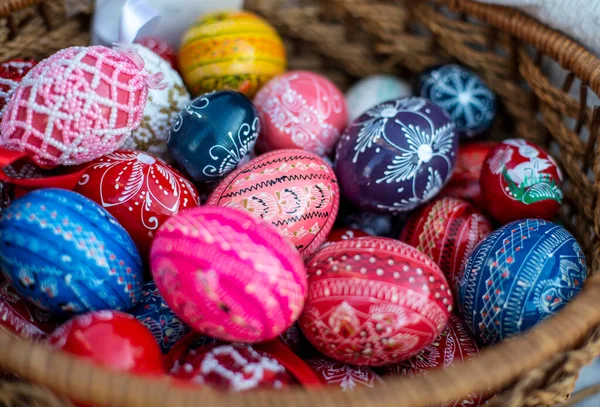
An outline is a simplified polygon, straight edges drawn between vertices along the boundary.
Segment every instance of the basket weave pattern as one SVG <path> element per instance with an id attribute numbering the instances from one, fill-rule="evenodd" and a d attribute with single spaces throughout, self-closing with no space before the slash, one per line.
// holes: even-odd
<path id="1" fill-rule="evenodd" d="M 357 78 L 377 73 L 391 73 L 405 77 L 433 64 L 454 60 L 477 71 L 498 95 L 503 107 L 493 129 L 493 137 L 522 137 L 539 143 L 550 150 L 563 169 L 567 180 L 564 185 L 565 201 L 560 215 L 561 221 L 573 231 L 586 253 L 592 274 L 581 297 L 554 318 L 524 337 L 514 339 L 484 351 L 480 358 L 450 371 L 435 372 L 425 377 L 393 381 L 374 391 L 356 391 L 350 395 L 332 391 L 317 395 L 297 390 L 268 395 L 259 392 L 246 396 L 228 396 L 172 388 L 164 381 L 155 383 L 103 370 L 61 354 L 0 334 L 0 362 L 26 378 L 72 396 L 89 397 L 97 403 L 120 403 L 133 406 L 231 405 L 248 406 L 284 405 L 307 406 L 326 402 L 330 405 L 359 406 L 415 405 L 432 404 L 480 389 L 506 389 L 488 403 L 499 406 L 529 406 L 552 405 L 564 401 L 572 390 L 579 370 L 600 352 L 600 308 L 597 303 L 600 291 L 600 206 L 598 202 L 600 171 L 600 143 L 596 142 L 600 125 L 600 109 L 590 109 L 586 102 L 588 91 L 600 96 L 600 61 L 563 35 L 549 29 L 513 10 L 480 4 L 469 0 L 406 1 L 364 0 L 246 0 L 246 7 L 264 16 L 285 36 L 291 68 L 323 72 L 343 88 Z M 67 46 L 84 44 L 88 41 L 86 16 L 65 20 L 61 1 L 9 0 L 0 5 L 0 59 L 19 57 L 43 57 Z M 35 387 L 24 384 L 1 383 L 0 404 L 19 406 L 33 400 L 41 406 L 61 405 L 54 396 Z M 549 60 L 557 62 L 569 72 L 557 87 L 548 78 L 545 68 Z M 578 98 L 570 96 L 573 87 Z"/>

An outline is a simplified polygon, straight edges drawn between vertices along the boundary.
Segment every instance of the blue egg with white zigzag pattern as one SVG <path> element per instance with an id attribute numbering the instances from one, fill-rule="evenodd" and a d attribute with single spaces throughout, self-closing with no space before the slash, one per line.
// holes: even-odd
<path id="1" fill-rule="evenodd" d="M 458 278 L 458 298 L 459 312 L 476 339 L 485 345 L 496 343 L 508 337 L 521 334 L 558 311 L 578 294 L 587 276 L 587 269 L 584 253 L 576 240 L 564 227 L 544 220 L 534 219 L 524 219 L 507 224 L 486 237 L 472 252 L 463 266 L 462 271 Z"/>
<path id="2" fill-rule="evenodd" d="M 89 199 L 75 192 L 59 189 L 41 189 L 29 193 L 14 201 L 0 213 L 0 265 L 2 272 L 20 294 L 39 306 L 56 314 L 66 316 L 101 309 L 126 310 L 134 306 L 141 297 L 142 262 L 134 242 L 122 226 L 104 209 Z"/>
<path id="3" fill-rule="evenodd" d="M 461 140 L 469 140 L 481 134 L 490 128 L 497 112 L 497 103 L 495 94 L 476 73 L 456 64 L 447 64 L 432 67 L 419 74 L 417 82 L 417 95 L 427 98 L 440 107 L 455 123 L 457 132 Z"/>

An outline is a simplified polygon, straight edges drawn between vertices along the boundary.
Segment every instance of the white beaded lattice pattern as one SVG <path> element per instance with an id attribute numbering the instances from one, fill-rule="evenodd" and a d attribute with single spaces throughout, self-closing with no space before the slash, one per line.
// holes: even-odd
<path id="1" fill-rule="evenodd" d="M 28 152 L 37 163 L 44 166 L 81 164 L 116 150 L 139 124 L 148 94 L 145 71 L 129 58 L 120 52 L 101 46 L 67 48 L 42 61 L 24 78 L 12 97 L 2 121 L 2 144 L 9 149 Z"/>

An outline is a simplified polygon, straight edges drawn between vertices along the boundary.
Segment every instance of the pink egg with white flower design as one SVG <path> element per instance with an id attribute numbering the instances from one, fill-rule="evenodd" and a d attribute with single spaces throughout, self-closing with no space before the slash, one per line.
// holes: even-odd
<path id="1" fill-rule="evenodd" d="M 339 206 L 339 193 L 338 184 L 333 170 L 317 155 L 300 150 L 279 150 L 256 157 L 241 168 L 233 172 L 221 182 L 208 199 L 206 205 L 228 207 L 247 212 L 254 217 L 270 222 L 286 238 L 292 243 L 305 259 L 325 241 L 335 221 Z"/>
<path id="2" fill-rule="evenodd" d="M 185 211 L 171 218 L 161 227 L 154 240 L 150 255 L 151 270 L 157 286 L 170 308 L 195 331 L 227 341 L 258 342 L 270 340 L 281 334 L 297 320 L 303 307 L 306 290 L 306 270 L 301 257 L 291 244 L 267 223 L 259 220 L 245 212 L 229 208 L 218 208 L 205 206 Z"/>
<path id="3" fill-rule="evenodd" d="M 344 95 L 333 83 L 323 76 L 311 72 L 301 71 L 293 71 L 276 77 L 271 80 L 259 91 L 254 100 L 255 105 L 259 113 L 262 129 L 257 145 L 260 150 L 265 151 L 290 148 L 299 148 L 322 156 L 327 155 L 332 151 L 348 121 L 348 115 Z"/>
<path id="4" fill-rule="evenodd" d="M 147 74 L 143 67 L 143 60 L 126 51 L 118 51 L 102 46 L 67 48 L 40 62 L 24 77 L 14 92 L 2 117 L 0 145 L 8 149 L 27 153 L 41 167 L 51 167 L 62 165 L 75 165 L 87 162 L 113 151 L 120 147 L 133 130 L 139 126 L 147 99 L 149 83 L 159 79 Z"/>

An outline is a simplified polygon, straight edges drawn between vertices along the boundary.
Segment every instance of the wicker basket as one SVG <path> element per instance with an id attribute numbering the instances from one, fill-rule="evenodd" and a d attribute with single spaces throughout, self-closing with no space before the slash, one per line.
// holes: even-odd
<path id="1" fill-rule="evenodd" d="M 0 365 L 29 381 L 51 389 L 60 394 L 98 404 L 138 407 L 157 406 L 304 406 L 321 405 L 354 407 L 430 405 L 485 389 L 504 390 L 488 404 L 506 406 L 529 406 L 552 405 L 565 400 L 573 388 L 579 369 L 600 353 L 600 245 L 600 205 L 597 200 L 600 192 L 600 143 L 596 143 L 600 122 L 600 109 L 590 109 L 586 102 L 588 91 L 600 96 L 600 60 L 568 38 L 512 9 L 484 5 L 468 0 L 407 1 L 345 0 L 298 1 L 272 0 L 247 0 L 247 7 L 269 19 L 288 41 L 291 68 L 322 71 L 343 87 L 358 77 L 386 71 L 404 76 L 438 62 L 455 60 L 479 72 L 497 93 L 502 103 L 501 116 L 494 128 L 495 135 L 517 135 L 545 145 L 559 161 L 566 175 L 565 200 L 560 218 L 575 234 L 586 252 L 592 273 L 579 297 L 556 316 L 525 335 L 485 350 L 478 358 L 449 370 L 432 372 L 429 376 L 392 380 L 374 390 L 364 389 L 349 393 L 333 390 L 310 392 L 299 389 L 274 393 L 259 392 L 231 395 L 219 394 L 210 390 L 194 390 L 175 387 L 166 380 L 150 380 L 109 371 L 72 357 L 0 332 Z M 0 60 L 16 57 L 43 57 L 67 46 L 85 44 L 88 40 L 89 15 L 81 14 L 66 20 L 62 1 L 0 0 Z M 53 393 L 27 383 L 0 382 L 0 405 L 47 406 L 65 405 Z M 545 63 L 553 60 L 569 72 L 558 86 L 553 85 L 544 70 Z M 569 96 L 578 83 L 577 99 Z"/>

